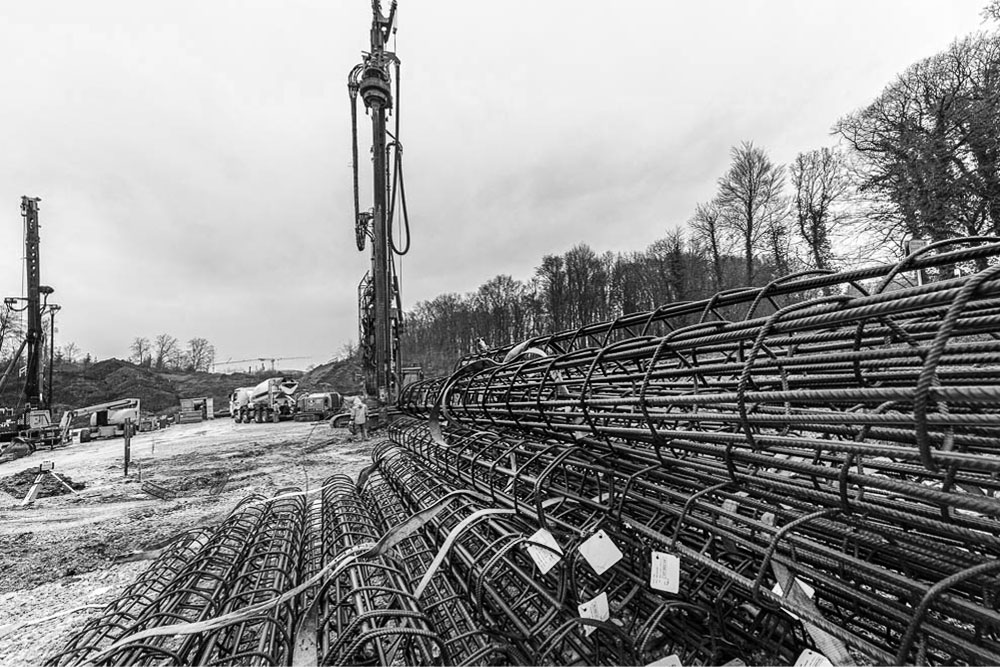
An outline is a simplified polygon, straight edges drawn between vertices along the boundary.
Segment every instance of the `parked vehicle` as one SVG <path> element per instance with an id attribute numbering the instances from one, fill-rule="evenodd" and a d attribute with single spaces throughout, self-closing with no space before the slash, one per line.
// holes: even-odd
<path id="1" fill-rule="evenodd" d="M 229 405 L 230 416 L 238 423 L 246 420 L 251 397 L 254 387 L 239 387 L 234 390 L 230 396 Z"/>
<path id="2" fill-rule="evenodd" d="M 252 389 L 245 408 L 239 408 L 240 416 L 236 421 L 247 423 L 251 421 L 259 423 L 267 421 L 278 422 L 294 418 L 295 412 L 295 401 L 294 394 L 298 387 L 298 382 L 292 378 L 280 377 L 275 377 L 264 380 Z"/>
<path id="3" fill-rule="evenodd" d="M 326 420 L 338 412 L 343 404 L 343 398 L 338 392 L 317 392 L 300 396 L 297 401 L 296 421 L 305 421 Z"/>

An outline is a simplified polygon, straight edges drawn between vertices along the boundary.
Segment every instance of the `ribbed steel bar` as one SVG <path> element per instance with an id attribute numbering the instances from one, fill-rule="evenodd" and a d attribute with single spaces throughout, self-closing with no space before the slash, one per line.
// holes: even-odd
<path id="1" fill-rule="evenodd" d="M 294 495 L 299 489 L 287 488 L 278 491 L 276 495 L 290 494 L 268 504 L 270 514 L 266 524 L 254 540 L 234 577 L 227 581 L 227 595 L 217 614 L 225 614 L 274 599 L 298 585 L 302 558 L 302 547 L 306 526 L 306 502 L 302 495 Z M 285 665 L 291 662 L 292 632 L 296 610 L 293 602 L 288 602 L 210 633 L 200 639 L 201 648 L 191 661 L 195 664 Z"/>
<path id="2" fill-rule="evenodd" d="M 750 596 L 737 594 L 732 582 L 720 573 L 696 564 L 683 572 L 692 581 L 684 586 L 687 597 L 668 595 L 649 587 L 652 551 L 676 551 L 666 536 L 658 544 L 648 536 L 666 530 L 665 518 L 645 517 L 645 533 L 632 528 L 637 516 L 609 510 L 626 482 L 621 474 L 584 450 L 559 443 L 539 444 L 516 438 L 504 439 L 491 432 L 461 430 L 457 436 L 449 430 L 447 444 L 436 444 L 424 424 L 398 424 L 391 432 L 392 440 L 429 464 L 442 479 L 482 492 L 496 503 L 542 519 L 539 523 L 555 537 L 566 555 L 563 567 L 578 602 L 606 593 L 616 622 L 628 639 L 640 662 L 646 663 L 675 653 L 684 664 L 722 664 L 733 658 L 753 656 L 754 663 L 793 662 L 801 650 L 811 645 L 794 622 L 774 605 L 745 609 Z M 581 556 L 579 545 L 602 530 L 623 554 L 619 565 L 599 575 Z M 751 559 L 728 544 L 706 540 L 694 547 L 694 552 L 708 553 L 741 574 L 753 564 Z M 547 499 L 562 499 L 558 505 L 542 509 L 540 504 Z M 534 662 L 545 662 L 541 648 Z"/>
<path id="3" fill-rule="evenodd" d="M 450 568 L 442 568 L 440 574 L 431 578 L 421 600 L 421 607 L 431 618 L 436 628 L 445 629 L 442 635 L 451 664 L 460 665 L 518 665 L 529 663 L 528 657 L 520 652 L 505 638 L 491 630 L 497 625 L 485 610 L 475 608 L 471 603 L 472 597 L 468 584 Z M 404 523 L 412 515 L 404 507 L 403 500 L 377 467 L 367 472 L 363 482 L 362 495 L 372 516 L 378 519 L 380 530 L 384 533 Z M 415 588 L 426 571 L 430 569 L 440 547 L 421 532 L 402 540 L 393 550 L 403 560 L 411 588 Z"/>
<path id="4" fill-rule="evenodd" d="M 321 665 L 447 664 L 449 660 L 444 642 L 414 596 L 406 574 L 395 560 L 386 555 L 359 559 L 351 563 L 338 575 L 327 580 L 319 592 L 318 654 Z M 328 562 L 349 549 L 368 543 L 374 544 L 381 535 L 374 518 L 365 505 L 352 480 L 346 476 L 334 476 L 323 482 L 323 542 Z"/>
<path id="5" fill-rule="evenodd" d="M 129 635 L 148 629 L 184 622 L 197 622 L 218 616 L 228 597 L 230 583 L 241 569 L 255 541 L 265 527 L 270 515 L 269 504 L 264 502 L 265 498 L 251 496 L 228 517 L 213 535 L 211 540 L 183 572 L 173 580 L 171 587 L 155 601 L 129 630 Z M 106 657 L 108 664 L 188 664 L 200 649 L 205 635 L 159 635 L 148 639 L 127 644 L 119 648 Z"/>
<path id="6" fill-rule="evenodd" d="M 766 316 L 758 292 L 740 320 L 725 321 L 713 304 L 713 319 L 683 326 L 679 321 L 660 337 L 643 332 L 600 346 L 547 355 L 540 349 L 497 363 L 486 358 L 470 362 L 449 378 L 412 387 L 404 396 L 404 410 L 429 421 L 415 450 L 470 485 L 508 503 L 528 502 L 515 492 L 530 480 L 540 479 L 594 511 L 602 490 L 595 480 L 611 478 L 630 486 L 616 512 L 643 527 L 644 536 L 690 549 L 692 556 L 706 553 L 706 540 L 729 541 L 753 563 L 774 563 L 810 579 L 822 617 L 836 620 L 842 640 L 877 660 L 998 661 L 1000 620 L 996 603 L 1000 462 L 996 446 L 1000 432 L 1000 267 L 987 268 L 927 284 L 904 287 L 894 284 L 891 270 L 879 286 L 858 285 L 854 276 L 824 276 L 824 287 L 854 286 L 793 303 L 774 299 Z M 725 575 L 760 601 L 763 583 L 780 575 L 762 570 L 753 578 Z M 538 458 L 527 469 L 513 463 L 527 452 Z M 464 444 L 456 448 L 441 442 L 455 436 Z M 543 474 L 536 467 L 547 460 L 554 467 Z"/>
<path id="7" fill-rule="evenodd" d="M 565 569 L 542 574 L 527 551 L 528 539 L 539 527 L 527 517 L 512 514 L 484 514 L 498 509 L 471 494 L 461 494 L 426 522 L 430 541 L 443 545 L 450 543 L 449 562 L 467 582 L 475 608 L 482 609 L 491 621 L 490 631 L 508 637 L 532 664 L 633 664 L 635 659 L 631 640 L 615 625 L 606 623 L 596 627 L 589 636 L 582 631 L 582 621 L 577 609 L 580 600 L 569 586 Z M 402 498 L 411 512 L 433 505 L 457 489 L 444 478 L 433 473 L 417 458 L 401 448 L 382 447 L 374 455 L 383 474 Z"/>
<path id="8" fill-rule="evenodd" d="M 83 628 L 71 636 L 63 650 L 49 659 L 46 663 L 49 667 L 57 667 L 80 664 L 96 653 L 112 644 L 137 622 L 141 613 L 168 588 L 173 580 L 204 546 L 211 531 L 207 529 L 195 529 L 175 538 L 142 574 L 131 584 L 96 617 L 88 621 Z"/>
<path id="9" fill-rule="evenodd" d="M 733 484 L 721 465 L 713 478 L 677 467 L 665 469 L 654 460 L 632 460 L 622 450 L 613 456 L 595 457 L 584 448 L 447 428 L 448 446 L 436 443 L 425 428 L 409 427 L 401 441 L 448 474 L 506 504 L 532 507 L 540 497 L 563 495 L 587 509 L 604 508 L 614 521 L 642 528 L 641 535 L 669 550 L 680 549 L 695 557 L 710 553 L 705 540 L 728 546 L 734 545 L 759 568 L 763 559 L 787 567 L 814 584 L 817 602 L 827 618 L 838 618 L 839 637 L 880 661 L 892 661 L 884 646 L 898 640 L 912 618 L 912 600 L 922 598 L 944 578 L 995 563 L 996 559 L 962 540 L 929 539 L 923 531 L 905 530 L 857 511 L 843 512 L 838 508 L 823 509 L 792 491 L 769 490 L 767 485 Z M 993 637 L 998 621 L 989 578 L 959 582 L 934 601 L 939 618 L 923 623 L 930 653 L 940 659 L 957 654 L 979 663 L 995 661 L 999 645 Z M 754 597 L 773 598 L 765 589 L 776 583 L 766 569 L 750 580 L 731 572 L 733 583 L 745 589 L 751 584 Z M 884 638 L 882 650 L 868 639 L 874 632 Z M 781 528 L 805 518 L 810 519 L 783 533 Z M 539 465 L 561 457 L 560 466 Z"/>
<path id="10" fill-rule="evenodd" d="M 220 630 L 180 635 L 164 634 L 128 642 L 111 651 L 111 645 L 145 630 L 181 623 L 204 621 L 277 596 L 295 586 L 298 576 L 306 506 L 301 496 L 271 500 L 257 494 L 244 498 L 218 528 L 200 533 L 197 539 L 182 537 L 152 564 L 145 574 L 98 618 L 70 640 L 66 649 L 48 663 L 54 665 L 78 664 L 91 661 L 100 654 L 97 664 L 117 665 L 148 664 L 217 664 L 280 665 L 289 662 L 291 645 L 291 622 L 296 609 L 289 604 L 275 606 L 266 612 L 245 618 Z"/>

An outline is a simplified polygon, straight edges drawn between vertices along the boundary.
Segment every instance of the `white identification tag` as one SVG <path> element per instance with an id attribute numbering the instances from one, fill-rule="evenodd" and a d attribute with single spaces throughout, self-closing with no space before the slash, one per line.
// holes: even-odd
<path id="1" fill-rule="evenodd" d="M 672 654 L 648 664 L 647 667 L 682 667 L 682 664 L 679 658 L 676 654 Z"/>
<path id="2" fill-rule="evenodd" d="M 675 594 L 678 592 L 680 580 L 680 559 L 676 555 L 653 550 L 651 558 L 651 587 L 657 590 Z"/>
<path id="3" fill-rule="evenodd" d="M 582 543 L 578 548 L 580 552 L 599 576 L 623 558 L 623 554 L 614 543 L 604 530 L 600 530 Z"/>
<path id="4" fill-rule="evenodd" d="M 540 529 L 528 538 L 527 551 L 543 575 L 547 574 L 561 559 L 562 550 L 552 534 L 548 531 L 544 529 Z M 543 545 L 555 550 L 555 553 L 546 548 L 530 544 L 531 542 Z"/>
<path id="5" fill-rule="evenodd" d="M 609 605 L 606 592 L 603 592 L 591 600 L 578 605 L 579 615 L 583 618 L 587 618 L 599 621 L 607 621 L 610 617 Z M 584 629 L 585 636 L 589 636 L 594 630 L 594 626 L 586 625 Z"/>
<path id="6" fill-rule="evenodd" d="M 810 585 L 797 578 L 792 579 L 806 595 L 808 598 L 812 599 L 815 595 L 815 589 Z M 780 583 L 776 583 L 772 589 L 772 592 L 779 596 L 784 597 L 783 590 Z M 801 620 L 798 615 L 788 610 L 784 611 L 797 620 Z"/>
<path id="7" fill-rule="evenodd" d="M 809 649 L 805 649 L 798 658 L 795 663 L 795 667 L 833 667 L 833 663 L 820 653 L 813 651 Z"/>

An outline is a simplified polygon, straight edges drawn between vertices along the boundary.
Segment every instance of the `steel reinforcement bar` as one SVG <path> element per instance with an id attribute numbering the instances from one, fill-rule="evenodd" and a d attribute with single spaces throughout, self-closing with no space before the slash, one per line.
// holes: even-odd
<path id="1" fill-rule="evenodd" d="M 72 665 L 95 662 L 102 665 L 166 664 L 223 664 L 286 665 L 290 655 L 290 619 L 295 610 L 287 603 L 217 631 L 181 635 L 161 634 L 135 641 L 124 641 L 142 631 L 182 623 L 205 621 L 263 599 L 294 585 L 298 575 L 299 557 L 306 506 L 301 496 L 272 500 L 255 494 L 242 500 L 221 525 L 193 540 L 182 536 L 150 566 L 146 573 L 102 614 L 69 640 L 66 649 L 49 661 L 48 665 Z M 137 601 L 124 616 L 121 612 L 130 601 Z"/>
<path id="2" fill-rule="evenodd" d="M 421 600 L 421 607 L 431 618 L 436 628 L 441 628 L 447 654 L 454 665 L 519 665 L 529 663 L 528 657 L 503 636 L 492 631 L 496 625 L 486 610 L 474 608 L 468 583 L 451 568 L 442 568 L 439 574 L 428 581 Z M 392 486 L 376 464 L 361 477 L 362 495 L 370 514 L 377 519 L 379 528 L 384 533 L 408 520 L 412 513 L 407 510 L 400 495 Z M 432 566 L 440 545 L 430 540 L 426 532 L 417 532 L 399 543 L 393 550 L 403 562 L 411 590 L 417 587 L 421 578 Z"/>
<path id="3" fill-rule="evenodd" d="M 725 542 L 702 541 L 694 551 L 715 559 L 720 566 L 714 570 L 698 562 L 685 563 L 683 596 L 667 594 L 651 585 L 653 554 L 678 553 L 668 536 L 658 542 L 650 537 L 665 529 L 666 518 L 649 517 L 640 525 L 633 514 L 612 511 L 626 477 L 584 450 L 559 443 L 537 446 L 519 438 L 505 439 L 493 433 L 462 430 L 461 436 L 448 432 L 446 444 L 437 444 L 424 423 L 398 424 L 390 433 L 391 441 L 411 452 L 416 460 L 427 461 L 434 474 L 460 488 L 474 488 L 498 506 L 507 507 L 534 520 L 559 546 L 563 555 L 555 568 L 569 578 L 572 597 L 569 609 L 578 614 L 577 605 L 605 594 L 612 620 L 629 643 L 635 661 L 644 664 L 675 654 L 683 664 L 721 664 L 738 657 L 760 664 L 792 663 L 802 650 L 814 646 L 795 621 L 773 603 L 749 605 L 751 597 L 741 593 L 726 573 L 745 574 L 753 563 L 750 555 Z M 584 555 L 584 544 L 608 540 L 621 555 L 613 566 L 598 571 Z M 534 663 L 543 662 L 544 650 L 536 652 Z"/>
<path id="4" fill-rule="evenodd" d="M 439 511 L 428 518 L 424 527 L 430 541 L 439 546 L 459 578 L 467 582 L 472 606 L 482 614 L 490 632 L 507 638 L 531 664 L 633 664 L 632 644 L 617 625 L 606 623 L 589 623 L 579 615 L 576 592 L 571 588 L 567 572 L 561 569 L 541 571 L 527 548 L 539 526 L 528 517 L 494 505 L 486 498 L 455 486 L 445 478 L 436 474 L 416 457 L 401 448 L 383 446 L 373 454 L 384 476 L 403 500 L 409 511 L 414 512 L 443 503 Z"/>
<path id="5" fill-rule="evenodd" d="M 328 578 L 318 593 L 319 617 L 317 642 L 319 665 L 339 665 L 445 664 L 449 661 L 444 642 L 414 596 L 406 573 L 391 556 L 375 556 L 354 560 L 339 575 Z M 347 550 L 368 543 L 374 544 L 381 536 L 376 520 L 368 510 L 351 477 L 334 475 L 323 483 L 323 541 L 327 563 Z"/>
<path id="6" fill-rule="evenodd" d="M 578 510 L 549 516 L 546 523 L 554 535 L 573 544 L 577 535 L 590 535 L 602 525 L 607 532 L 618 531 L 624 541 L 637 538 L 647 546 L 643 557 L 623 560 L 634 565 L 635 580 L 649 582 L 651 550 L 681 555 L 681 594 L 687 581 L 704 593 L 700 579 L 706 568 L 728 579 L 737 599 L 772 608 L 781 606 L 816 625 L 833 622 L 827 631 L 881 663 L 889 661 L 913 622 L 913 608 L 947 578 L 990 566 L 996 561 L 960 540 L 929 540 L 925 532 L 906 531 L 856 512 L 842 512 L 835 505 L 827 510 L 792 493 L 769 491 L 765 483 L 757 487 L 733 484 L 720 464 L 714 477 L 677 467 L 663 468 L 656 460 L 632 459 L 620 450 L 614 455 L 595 455 L 589 448 L 447 427 L 444 444 L 435 440 L 424 424 L 398 428 L 392 438 L 460 485 L 475 488 L 502 505 L 535 511 L 541 499 L 559 497 Z M 951 590 L 937 590 L 929 616 L 916 621 L 925 641 L 924 651 L 940 661 L 959 655 L 978 663 L 994 661 L 999 649 L 993 635 L 997 622 L 989 576 L 955 582 Z M 774 589 L 788 570 L 807 585 L 813 599 L 790 602 Z M 743 656 L 768 650 L 742 638 L 737 643 Z M 733 656 L 700 656 L 710 663 Z M 817 606 L 802 613 L 794 602 Z M 723 634 L 736 639 L 731 622 Z M 748 618 L 729 617 L 745 627 Z M 700 573 L 689 580 L 688 566 Z"/>
<path id="7" fill-rule="evenodd" d="M 664 336 L 641 335 L 560 354 L 524 353 L 500 364 L 483 358 L 463 367 L 451 377 L 411 386 L 404 395 L 404 410 L 428 422 L 407 427 L 416 434 L 408 445 L 437 467 L 511 507 L 530 502 L 516 491 L 534 489 L 533 504 L 542 496 L 525 480 L 547 479 L 541 487 L 556 495 L 573 492 L 574 501 L 594 512 L 615 513 L 652 541 L 686 550 L 701 565 L 718 568 L 722 556 L 703 558 L 709 544 L 733 544 L 757 572 L 752 578 L 725 575 L 757 603 L 780 604 L 804 618 L 799 605 L 763 590 L 787 569 L 806 580 L 820 615 L 810 620 L 878 661 L 995 662 L 1000 656 L 996 602 L 1000 463 L 995 444 L 1000 433 L 1000 268 L 983 261 L 987 268 L 926 284 L 900 288 L 890 270 L 880 285 L 867 291 L 850 276 L 824 277 L 827 293 L 787 305 L 775 300 L 768 315 L 758 315 L 767 296 L 757 292 L 743 319 L 707 321 L 673 328 Z M 629 489 L 614 505 L 600 502 L 603 483 Z M 525 457 L 535 457 L 526 469 L 514 464 Z"/>

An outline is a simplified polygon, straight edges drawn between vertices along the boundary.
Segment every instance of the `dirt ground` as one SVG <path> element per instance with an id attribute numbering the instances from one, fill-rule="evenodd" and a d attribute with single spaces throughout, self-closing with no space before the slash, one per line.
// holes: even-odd
<path id="1" fill-rule="evenodd" d="M 139 434 L 132 439 L 129 477 L 123 475 L 123 439 L 101 440 L 45 451 L 0 465 L 0 479 L 46 461 L 54 461 L 55 471 L 87 485 L 78 493 L 38 499 L 31 507 L 19 508 L 20 500 L 0 491 L 0 665 L 36 665 L 60 649 L 73 632 L 100 611 L 95 607 L 113 600 L 149 565 L 149 561 L 119 562 L 120 558 L 142 550 L 157 548 L 181 531 L 220 522 L 242 498 L 252 493 L 271 495 L 281 487 L 317 488 L 327 476 L 339 473 L 354 476 L 370 462 L 371 439 L 366 443 L 352 441 L 345 429 L 331 430 L 327 423 L 236 424 L 227 418 Z M 171 490 L 177 496 L 166 501 L 152 497 L 140 489 L 146 480 Z M 37 619 L 85 605 L 96 606 L 34 625 L 14 627 L 24 621 Z M 211 494 L 212 486 L 226 479 L 220 494 Z"/>

